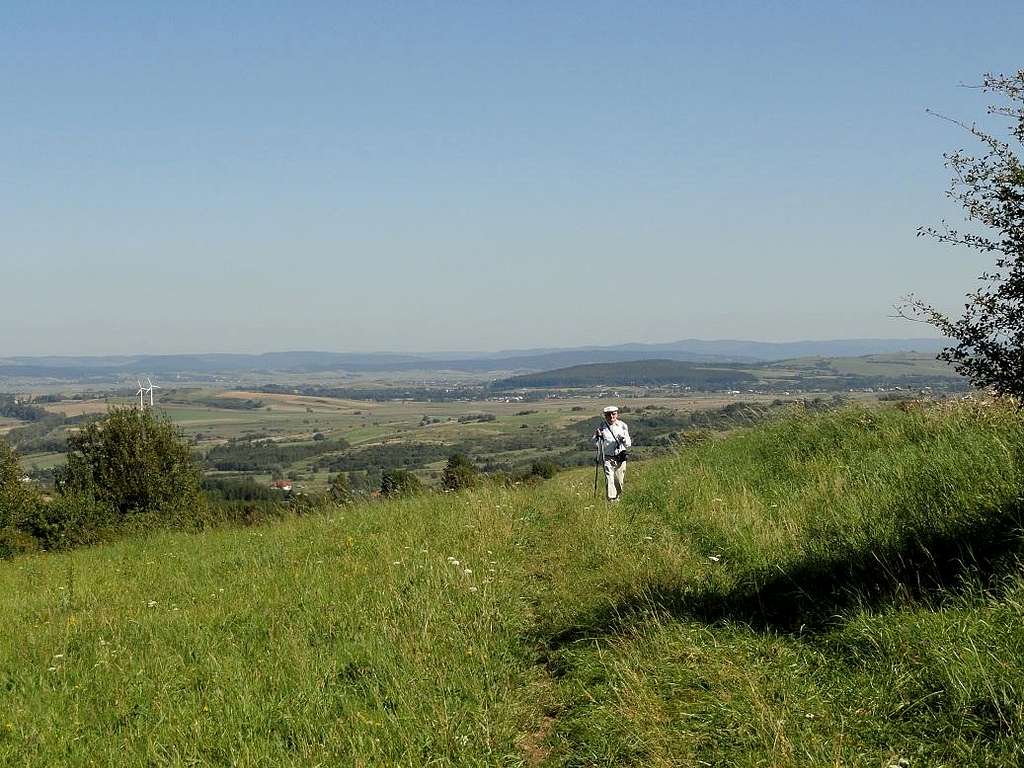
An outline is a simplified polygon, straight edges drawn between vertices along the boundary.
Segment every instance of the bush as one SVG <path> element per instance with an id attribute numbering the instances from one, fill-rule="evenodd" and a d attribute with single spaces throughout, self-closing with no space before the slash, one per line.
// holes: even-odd
<path id="1" fill-rule="evenodd" d="M 551 479 L 560 471 L 561 467 L 555 462 L 548 460 L 537 460 L 532 463 L 530 474 L 545 479 Z"/>
<path id="2" fill-rule="evenodd" d="M 151 410 L 139 411 L 129 408 L 115 408 L 101 421 L 91 423 L 68 438 L 69 452 L 65 469 L 58 474 L 58 488 L 62 494 L 90 498 L 111 510 L 119 527 L 146 520 L 159 524 L 182 525 L 205 521 L 205 513 L 200 474 L 189 449 L 168 419 L 156 416 Z"/>
<path id="3" fill-rule="evenodd" d="M 6 532 L 3 537 L 5 543 L 0 543 L 0 558 L 23 548 L 17 542 L 21 540 L 16 531 L 21 528 L 22 522 L 32 511 L 35 506 L 41 502 L 35 490 L 21 481 L 23 474 L 15 451 L 9 447 L 5 441 L 0 438 L 0 532 Z"/>
<path id="4" fill-rule="evenodd" d="M 444 489 L 453 491 L 473 487 L 478 482 L 478 473 L 475 467 L 464 454 L 456 453 L 450 457 L 442 474 L 441 484 Z"/>
<path id="5" fill-rule="evenodd" d="M 39 543 L 32 537 L 24 532 L 12 527 L 0 528 L 0 559 L 4 559 L 39 550 Z"/>
<path id="6" fill-rule="evenodd" d="M 382 475 L 380 490 L 382 496 L 393 497 L 413 494 L 422 490 L 422 484 L 414 474 L 405 470 L 398 469 L 386 470 Z"/>
<path id="7" fill-rule="evenodd" d="M 110 540 L 122 532 L 112 508 L 83 493 L 63 494 L 48 502 L 41 502 L 33 506 L 21 523 L 20 528 L 25 535 L 30 536 L 43 548 L 51 550 L 67 549 L 75 546 L 95 544 Z"/>

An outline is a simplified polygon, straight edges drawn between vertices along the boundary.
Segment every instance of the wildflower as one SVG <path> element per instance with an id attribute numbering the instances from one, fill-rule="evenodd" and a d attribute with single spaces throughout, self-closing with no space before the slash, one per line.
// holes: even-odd
<path id="1" fill-rule="evenodd" d="M 396 566 L 401 565 L 401 561 L 394 561 L 393 560 L 392 565 Z"/>
<path id="2" fill-rule="evenodd" d="M 155 608 L 157 605 L 157 601 L 153 600 L 149 600 L 147 604 L 147 607 L 151 608 Z"/>
<path id="3" fill-rule="evenodd" d="M 57 670 L 57 668 L 56 666 L 52 666 L 48 668 L 48 671 L 53 672 Z"/>
<path id="4" fill-rule="evenodd" d="M 467 575 L 471 575 L 473 571 L 471 569 L 467 568 L 466 567 L 463 571 L 464 574 Z"/>
<path id="5" fill-rule="evenodd" d="M 468 587 L 470 592 L 477 592 L 478 590 L 479 589 L 475 586 Z"/>
<path id="6" fill-rule="evenodd" d="M 719 555 L 713 555 L 708 557 L 708 559 L 713 562 L 719 562 L 721 558 Z"/>
<path id="7" fill-rule="evenodd" d="M 816 716 L 812 713 L 807 713 L 805 716 L 806 719 L 814 719 L 815 717 Z"/>
<path id="8" fill-rule="evenodd" d="M 55 660 L 62 659 L 64 658 L 64 654 L 57 654 L 52 658 Z"/>

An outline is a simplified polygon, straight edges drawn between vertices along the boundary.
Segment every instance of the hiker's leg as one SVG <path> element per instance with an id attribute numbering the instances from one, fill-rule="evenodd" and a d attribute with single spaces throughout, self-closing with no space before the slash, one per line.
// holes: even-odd
<path id="1" fill-rule="evenodd" d="M 611 500 L 616 498 L 618 494 L 616 479 L 616 469 L 614 465 L 611 461 L 605 461 L 604 466 L 606 478 L 607 492 L 607 499 Z"/>
<path id="2" fill-rule="evenodd" d="M 624 480 L 625 462 L 621 462 L 615 470 L 615 482 L 617 495 L 622 493 Z"/>

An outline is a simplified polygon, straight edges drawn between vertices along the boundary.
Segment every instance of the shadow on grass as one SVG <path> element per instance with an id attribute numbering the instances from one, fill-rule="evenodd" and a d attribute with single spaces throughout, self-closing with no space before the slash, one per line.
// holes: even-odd
<path id="1" fill-rule="evenodd" d="M 815 633 L 835 625 L 850 608 L 878 608 L 901 599 L 928 601 L 979 584 L 990 589 L 1015 566 L 1024 549 L 1024 500 L 1018 499 L 982 519 L 938 531 L 912 530 L 897 544 L 811 557 L 771 570 L 751 571 L 740 575 L 739 584 L 726 590 L 712 586 L 649 583 L 607 605 L 586 609 L 575 617 L 571 626 L 540 626 L 532 639 L 540 645 L 544 657 L 579 639 L 615 635 L 641 616 L 667 612 L 675 617 L 708 623 L 739 622 L 761 631 Z"/>

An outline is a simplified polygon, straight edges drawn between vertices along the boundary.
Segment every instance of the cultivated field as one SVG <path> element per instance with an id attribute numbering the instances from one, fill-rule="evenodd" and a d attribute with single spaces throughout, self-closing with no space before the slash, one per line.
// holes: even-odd
<path id="1" fill-rule="evenodd" d="M 739 401 L 767 403 L 778 400 L 773 396 L 752 394 L 693 394 L 677 397 L 635 397 L 612 393 L 602 398 L 578 396 L 529 402 L 493 400 L 462 401 L 360 400 L 200 388 L 159 391 L 157 410 L 171 419 L 200 455 L 234 440 L 268 440 L 284 446 L 310 445 L 318 435 L 328 440 L 344 439 L 354 448 L 391 445 L 392 454 L 400 444 L 458 445 L 470 441 L 483 441 L 477 460 L 521 464 L 555 449 L 564 450 L 580 437 L 564 434 L 575 424 L 590 419 L 597 425 L 602 407 L 612 401 L 629 410 L 657 408 L 676 415 L 719 409 Z M 73 399 L 46 404 L 46 410 L 69 417 L 104 414 L 111 406 L 137 403 L 132 397 L 83 400 Z M 332 473 L 313 457 L 283 465 L 281 471 L 297 477 L 304 491 L 319 492 L 326 488 Z M 26 470 L 50 468 L 61 463 L 61 455 L 50 452 L 25 452 L 21 458 Z M 425 481 L 435 481 L 446 459 L 440 457 L 416 469 Z M 266 470 L 247 473 L 260 483 L 269 483 L 271 476 Z M 635 436 L 641 445 L 645 437 L 642 427 Z"/>

